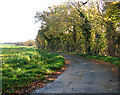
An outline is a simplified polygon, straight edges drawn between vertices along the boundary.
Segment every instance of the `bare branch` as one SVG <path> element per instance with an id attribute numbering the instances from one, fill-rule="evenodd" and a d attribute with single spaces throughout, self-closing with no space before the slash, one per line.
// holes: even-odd
<path id="1" fill-rule="evenodd" d="M 90 0 L 88 0 L 85 2 L 80 1 L 83 5 L 88 4 L 86 3 Z"/>

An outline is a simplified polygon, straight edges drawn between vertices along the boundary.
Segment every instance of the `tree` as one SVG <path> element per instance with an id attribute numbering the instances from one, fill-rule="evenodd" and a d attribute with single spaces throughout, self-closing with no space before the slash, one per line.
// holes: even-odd
<path id="1" fill-rule="evenodd" d="M 106 4 L 104 7 L 105 8 L 100 8 L 100 6 L 99 2 L 91 2 L 86 1 L 85 3 L 75 2 L 68 2 L 62 5 L 60 5 L 51 7 L 50 6 L 48 11 L 38 12 L 37 12 L 35 18 L 36 16 L 37 21 L 41 21 L 41 26 L 36 37 L 37 46 L 40 48 L 45 49 L 57 50 L 61 51 L 70 52 L 77 52 L 87 54 L 105 55 L 116 56 L 118 57 L 120 53 L 120 43 L 119 39 L 120 37 L 119 33 L 116 29 L 116 27 L 119 27 L 119 22 L 118 24 L 119 19 L 117 15 L 119 14 L 118 9 L 119 11 L 119 2 L 115 3 L 109 3 L 106 8 Z M 114 7 L 118 10 L 116 11 L 112 10 L 113 6 Z M 89 6 L 86 5 L 89 3 Z"/>
<path id="2" fill-rule="evenodd" d="M 24 42 L 23 41 L 24 46 L 35 46 L 35 44 L 36 44 L 34 40 L 29 40 Z"/>
<path id="3" fill-rule="evenodd" d="M 112 56 L 115 56 L 120 57 L 120 39 L 119 41 L 120 37 L 120 33 L 119 30 L 116 29 L 120 27 L 120 22 L 119 24 L 120 20 L 120 1 L 117 2 L 113 2 L 108 5 L 110 6 L 107 6 L 105 16 L 106 19 L 108 19 L 108 23 L 106 23 L 110 26 L 106 28 L 108 28 L 107 31 L 111 31 L 111 33 L 109 35 L 110 42 L 109 47 L 111 47 L 112 45 L 113 49 L 114 50 L 109 49 L 112 50 L 109 52 L 113 51 L 112 52 L 114 51 L 114 55 Z"/>

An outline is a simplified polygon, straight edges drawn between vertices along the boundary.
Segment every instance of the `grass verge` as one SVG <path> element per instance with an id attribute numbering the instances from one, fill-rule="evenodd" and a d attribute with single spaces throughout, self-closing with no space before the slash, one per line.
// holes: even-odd
<path id="1" fill-rule="evenodd" d="M 112 64 L 119 69 L 120 69 L 120 58 L 113 57 L 109 56 L 95 55 L 89 55 L 77 53 L 74 54 L 80 56 L 81 56 L 89 58 L 91 58 L 104 61 L 104 62 L 108 62 L 108 63 Z"/>
<path id="2" fill-rule="evenodd" d="M 58 70 L 62 68 L 65 64 L 65 60 L 64 60 L 63 56 L 56 54 L 50 53 L 45 50 L 35 49 L 36 48 L 20 47 L 13 47 L 15 48 L 9 47 L 4 47 L 6 48 L 2 48 L 2 92 L 3 94 L 8 93 L 18 93 L 25 92 L 24 90 L 30 87 L 30 85 L 33 86 L 35 85 L 31 85 L 37 81 L 40 81 L 38 82 L 45 80 L 47 75 L 50 75 L 54 73 Z M 49 81 L 51 80 L 46 80 Z"/>

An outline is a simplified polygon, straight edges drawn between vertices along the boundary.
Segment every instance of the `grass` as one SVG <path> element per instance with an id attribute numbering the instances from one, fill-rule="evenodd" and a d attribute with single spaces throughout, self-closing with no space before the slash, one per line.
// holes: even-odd
<path id="1" fill-rule="evenodd" d="M 84 57 L 96 59 L 101 60 L 105 62 L 108 62 L 112 64 L 116 67 L 120 69 L 120 58 L 113 57 L 109 56 L 95 55 L 89 55 L 77 53 L 75 55 L 83 56 Z"/>
<path id="2" fill-rule="evenodd" d="M 52 72 L 54 72 L 59 69 L 65 65 L 64 59 L 61 55 L 55 54 L 50 53 L 44 50 L 38 50 L 34 48 L 28 47 L 24 47 L 8 46 L 9 47 L 5 46 L 6 47 L 2 47 L 2 92 L 5 93 L 14 93 L 19 89 L 23 87 L 25 87 L 27 88 L 29 84 L 37 80 L 41 80 L 46 78 L 44 76 Z"/>
<path id="3" fill-rule="evenodd" d="M 17 47 L 13 44 L 0 44 L 0 48 L 5 48 L 6 47 L 8 48 L 13 47 Z"/>

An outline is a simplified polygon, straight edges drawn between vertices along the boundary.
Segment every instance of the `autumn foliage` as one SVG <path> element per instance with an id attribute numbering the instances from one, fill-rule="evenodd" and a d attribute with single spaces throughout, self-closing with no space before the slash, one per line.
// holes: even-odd
<path id="1" fill-rule="evenodd" d="M 100 55 L 116 57 L 120 57 L 120 39 L 119 26 L 120 16 L 119 14 L 120 2 L 108 3 L 104 2 L 104 4 L 96 1 L 94 2 L 90 1 L 86 3 L 88 4 L 83 4 L 79 2 L 68 2 L 62 5 L 53 6 L 48 8 L 49 11 L 37 12 L 35 17 L 37 21 L 41 21 L 41 26 L 40 30 L 39 30 L 36 38 L 37 46 L 42 49 L 48 49 L 56 51 L 69 52 L 77 52 L 83 54 L 96 55 Z"/>

